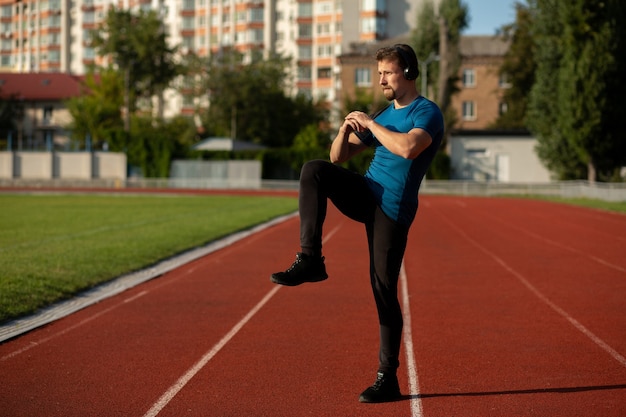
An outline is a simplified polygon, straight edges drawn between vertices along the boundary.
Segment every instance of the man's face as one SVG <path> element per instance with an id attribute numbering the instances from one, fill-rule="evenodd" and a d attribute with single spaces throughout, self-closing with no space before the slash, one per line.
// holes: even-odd
<path id="1" fill-rule="evenodd" d="M 403 87 L 404 82 L 403 70 L 395 60 L 383 60 L 378 62 L 379 85 L 381 85 L 383 93 L 386 99 L 390 101 L 400 98 L 404 94 Z"/>

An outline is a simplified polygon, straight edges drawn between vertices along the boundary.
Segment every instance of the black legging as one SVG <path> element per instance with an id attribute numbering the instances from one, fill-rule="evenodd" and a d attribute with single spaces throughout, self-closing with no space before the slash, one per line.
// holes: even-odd
<path id="1" fill-rule="evenodd" d="M 322 247 L 322 228 L 326 215 L 328 198 L 345 215 L 354 220 L 365 224 L 367 234 L 370 259 L 370 279 L 379 317 L 380 331 L 379 371 L 395 373 L 399 365 L 399 355 L 403 322 L 401 310 L 397 295 L 397 286 L 400 269 L 407 242 L 408 228 L 397 223 L 384 214 L 376 202 L 363 176 L 355 173 L 324 160 L 315 160 L 306 163 L 302 168 L 300 180 L 299 207 L 301 226 L 301 246 L 304 253 L 321 255 Z"/>

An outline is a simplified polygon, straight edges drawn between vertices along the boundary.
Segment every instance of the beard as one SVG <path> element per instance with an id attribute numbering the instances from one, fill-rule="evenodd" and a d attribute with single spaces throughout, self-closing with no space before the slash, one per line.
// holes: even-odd
<path id="1" fill-rule="evenodd" d="M 388 87 L 383 89 L 383 94 L 388 101 L 392 101 L 396 98 L 396 94 L 394 90 L 392 88 Z"/>

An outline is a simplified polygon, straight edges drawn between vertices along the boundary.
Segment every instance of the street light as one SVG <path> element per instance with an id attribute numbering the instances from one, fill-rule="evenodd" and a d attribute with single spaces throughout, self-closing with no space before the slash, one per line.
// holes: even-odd
<path id="1" fill-rule="evenodd" d="M 427 89 L 428 64 L 434 61 L 439 61 L 440 56 L 432 52 L 431 52 L 427 59 L 420 62 L 422 80 L 421 78 L 421 96 L 427 97 L 426 93 Z"/>

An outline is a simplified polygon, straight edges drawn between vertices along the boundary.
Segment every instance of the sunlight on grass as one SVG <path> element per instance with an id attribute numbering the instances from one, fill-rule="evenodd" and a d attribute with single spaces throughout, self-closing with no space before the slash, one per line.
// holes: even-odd
<path id="1" fill-rule="evenodd" d="M 158 261 L 235 232 L 297 210 L 297 199 L 288 197 L 228 196 L 82 195 L 7 195 L 0 195 L 0 294 L 0 321 L 14 318 L 126 273 L 143 268 Z"/>

